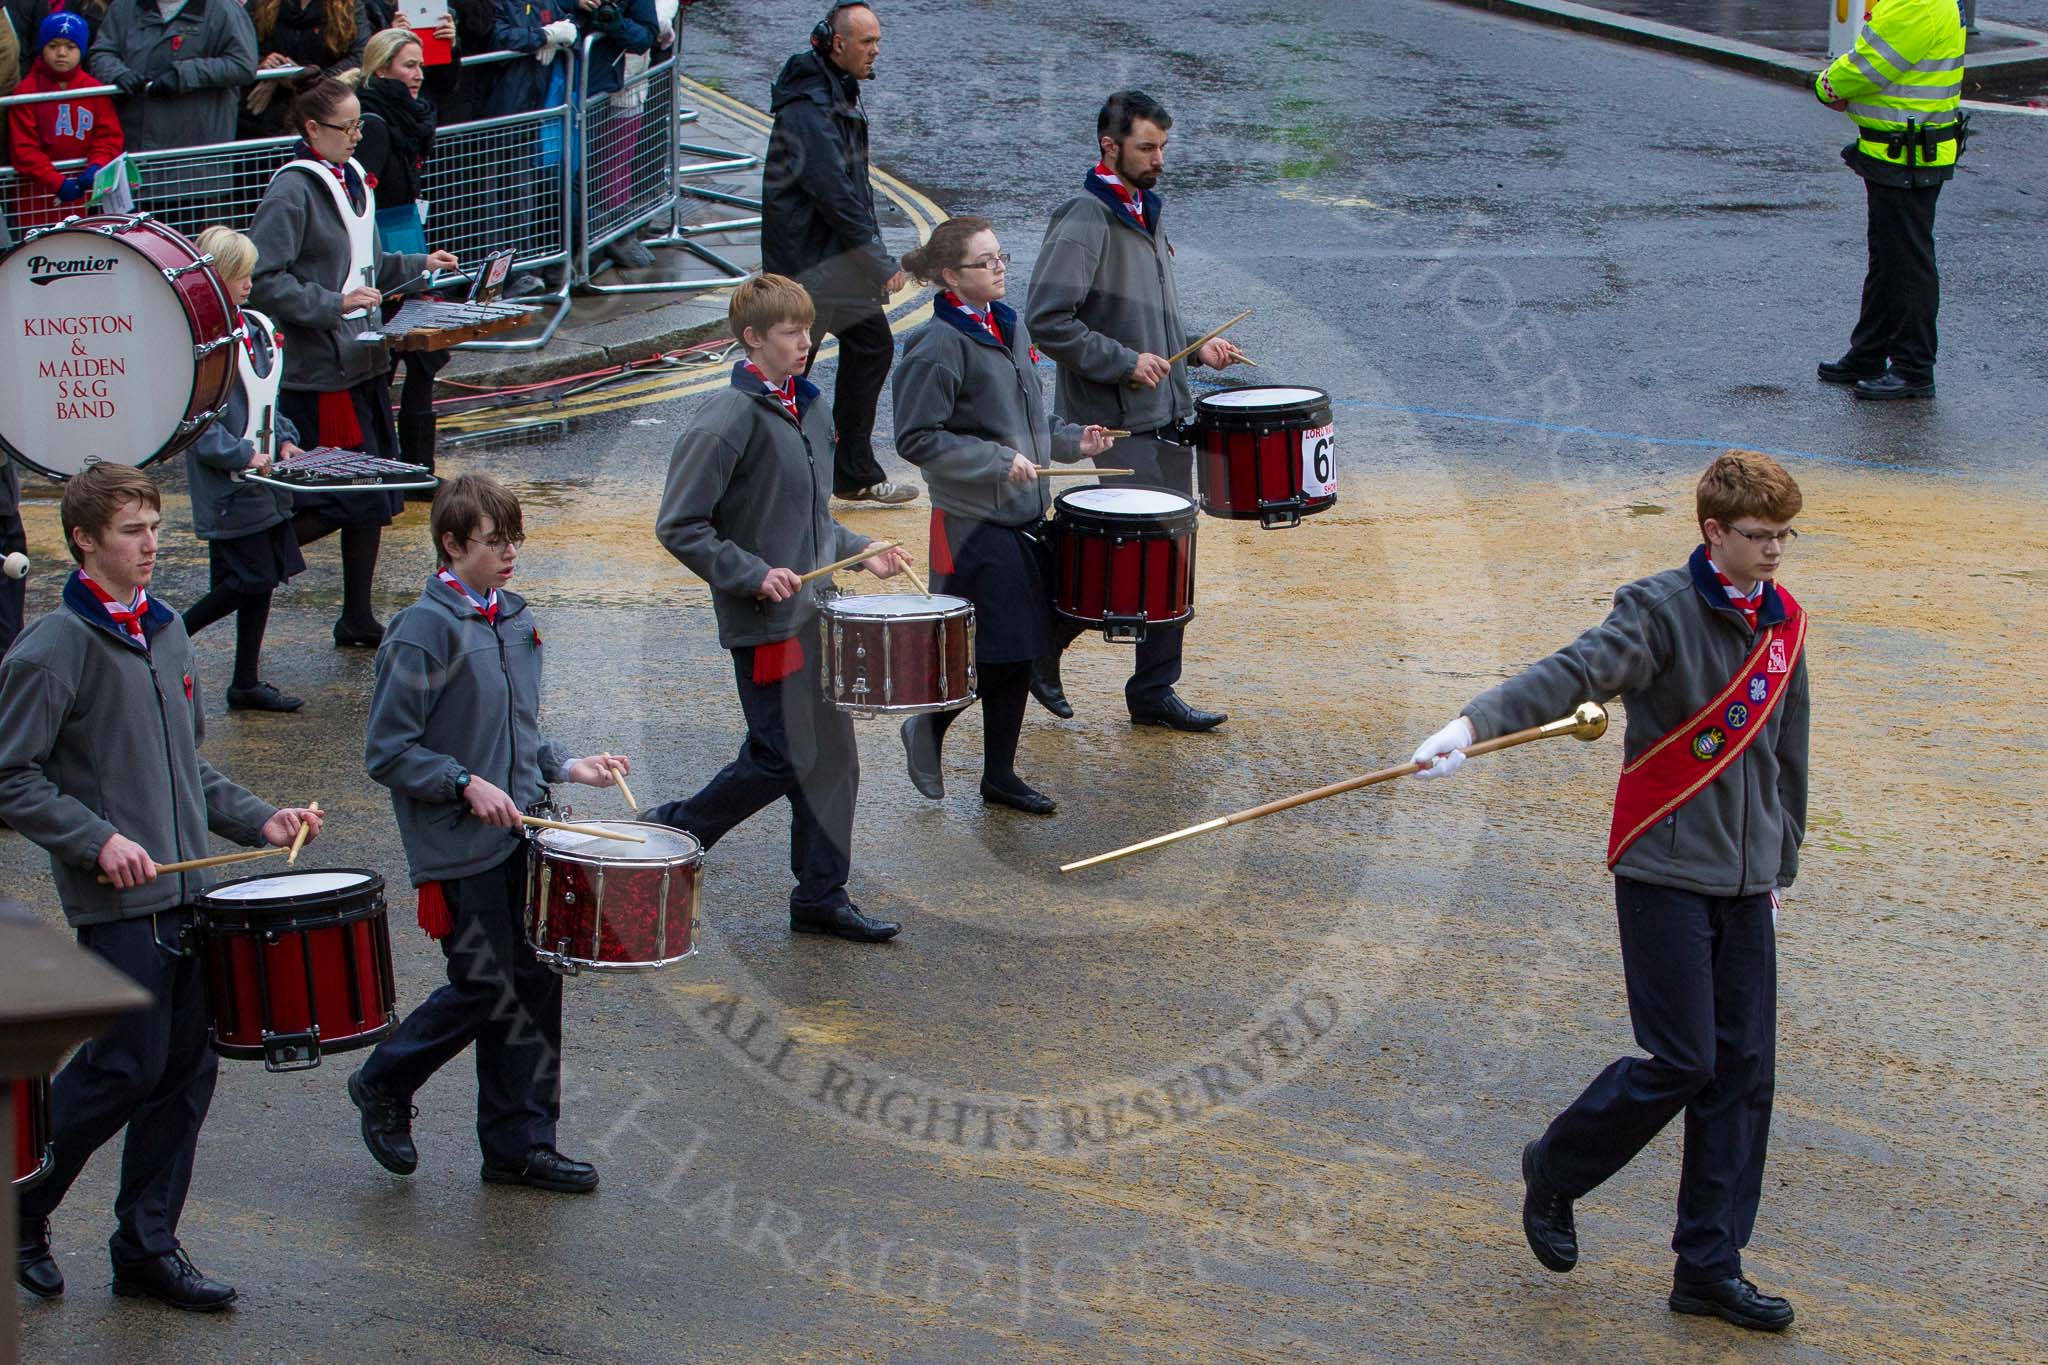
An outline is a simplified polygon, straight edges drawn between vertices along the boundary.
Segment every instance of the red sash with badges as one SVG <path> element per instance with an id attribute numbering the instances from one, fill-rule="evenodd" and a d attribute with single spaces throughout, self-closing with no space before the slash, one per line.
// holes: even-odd
<path id="1" fill-rule="evenodd" d="M 1788 689 L 1805 641 L 1806 619 L 1802 609 L 1781 586 L 1776 590 L 1787 612 L 1787 621 L 1764 628 L 1755 646 L 1729 683 L 1708 703 L 1622 770 L 1617 789 L 1606 864 L 1611 868 L 1634 842 L 1716 779 L 1762 731 Z"/>

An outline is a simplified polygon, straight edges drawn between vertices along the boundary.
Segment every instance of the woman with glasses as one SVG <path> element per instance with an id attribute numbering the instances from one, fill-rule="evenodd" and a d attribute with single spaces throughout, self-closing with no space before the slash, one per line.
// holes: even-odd
<path id="1" fill-rule="evenodd" d="M 453 269 L 458 261 L 451 252 L 395 253 L 381 250 L 369 184 L 353 156 L 362 128 L 358 96 L 346 83 L 320 76 L 301 87 L 292 107 L 292 125 L 301 137 L 292 158 L 272 178 L 247 232 L 261 254 L 250 300 L 281 325 L 284 359 L 280 409 L 298 428 L 307 447 L 334 447 L 398 459 L 389 393 L 390 358 L 380 339 L 362 339 L 377 327 L 381 293 L 430 269 Z M 332 632 L 337 645 L 375 647 L 384 633 L 371 608 L 371 590 L 382 531 L 403 505 L 400 493 L 353 492 L 296 494 L 294 526 L 301 545 L 341 532 L 344 606 Z"/>
<path id="2" fill-rule="evenodd" d="M 982 800 L 1032 814 L 1052 815 L 1057 803 L 1018 777 L 1014 765 L 1033 659 L 1052 651 L 1054 640 L 1049 561 L 1035 532 L 1051 500 L 1039 469 L 1048 458 L 1068 463 L 1100 455 L 1111 443 L 1103 428 L 1063 423 L 1047 412 L 1032 347 L 1016 312 L 1004 303 L 1009 259 L 987 219 L 961 216 L 939 225 L 928 242 L 902 258 L 906 271 L 937 288 L 933 320 L 910 338 L 893 378 L 897 450 L 922 470 L 933 499 L 929 559 L 934 589 L 966 598 L 976 607 L 976 662 L 984 725 Z M 956 711 L 914 716 L 901 728 L 912 782 L 928 798 L 944 796 L 939 752 Z"/>

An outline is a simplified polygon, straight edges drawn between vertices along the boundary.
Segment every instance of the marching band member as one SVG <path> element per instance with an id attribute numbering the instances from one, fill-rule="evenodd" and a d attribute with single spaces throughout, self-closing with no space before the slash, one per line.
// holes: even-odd
<path id="1" fill-rule="evenodd" d="M 282 409 L 312 446 L 354 449 L 393 460 L 399 457 L 389 401 L 389 356 L 380 342 L 359 339 L 377 326 L 383 290 L 431 270 L 455 268 L 452 252 L 394 253 L 380 250 L 369 186 L 352 155 L 362 129 L 358 98 L 348 84 L 323 76 L 306 85 L 293 104 L 292 121 L 302 138 L 293 158 L 274 174 L 252 219 L 248 233 L 261 253 L 251 298 L 283 325 L 284 359 Z M 372 612 L 371 592 L 382 529 L 404 505 L 402 492 L 353 492 L 296 494 L 294 523 L 301 546 L 341 531 L 344 608 L 333 632 L 336 645 L 374 647 L 384 631 Z"/>
<path id="2" fill-rule="evenodd" d="M 297 711 L 304 702 L 259 679 L 259 662 L 274 589 L 306 568 L 292 526 L 293 494 L 285 489 L 234 477 L 264 471 L 275 461 L 299 453 L 296 428 L 277 408 L 281 369 L 269 319 L 239 306 L 247 301 L 258 256 L 248 237 L 224 226 L 213 226 L 197 238 L 198 249 L 209 255 L 245 329 L 235 380 L 220 418 L 208 426 L 185 454 L 194 533 L 209 546 L 210 590 L 185 610 L 183 620 L 188 636 L 233 613 L 237 631 L 233 675 L 226 694 L 229 710 Z"/>
<path id="3" fill-rule="evenodd" d="M 1805 823 L 1810 695 L 1803 653 L 1807 617 L 1774 578 L 1803 496 L 1780 464 L 1758 452 L 1729 451 L 1708 467 L 1697 487 L 1696 512 L 1704 541 L 1686 565 L 1622 586 L 1608 619 L 1567 647 L 1479 697 L 1414 753 L 1425 778 L 1455 773 L 1468 745 L 1568 713 L 1580 703 L 1623 696 L 1629 720 L 1609 846 L 1628 1002 L 1635 1038 L 1652 1055 L 1615 1060 L 1522 1154 L 1525 1235 L 1541 1264 L 1569 1272 L 1579 1255 L 1571 1205 L 1618 1171 L 1681 1111 L 1686 1116 L 1670 1309 L 1773 1332 L 1790 1325 L 1794 1311 L 1783 1298 L 1764 1294 L 1743 1275 L 1740 1251 L 1749 1242 L 1759 1201 L 1774 1083 L 1776 972 L 1774 924 L 1777 889 L 1793 883 Z"/>
<path id="4" fill-rule="evenodd" d="M 683 829 L 709 850 L 729 830 L 779 798 L 791 804 L 791 930 L 877 943 L 899 933 L 900 924 L 868 918 L 846 892 L 859 770 L 851 719 L 823 697 L 814 623 L 820 586 L 799 577 L 875 543 L 835 522 L 831 514 L 831 424 L 817 387 L 799 376 L 810 348 L 814 308 L 805 288 L 786 277 L 765 273 L 735 288 L 729 307 L 730 329 L 748 354 L 734 366 L 730 385 L 706 400 L 674 447 L 656 530 L 662 545 L 711 586 L 721 645 L 731 651 L 747 734 L 739 755 L 694 796 L 649 810 L 643 818 Z M 909 561 L 900 548 L 866 558 L 862 566 L 881 579 L 896 575 Z"/>
<path id="5" fill-rule="evenodd" d="M 1112 444 L 1101 428 L 1065 424 L 1046 412 L 1033 349 L 1015 311 L 1005 303 L 1008 259 L 988 219 L 958 216 L 936 227 L 929 241 L 902 258 L 906 271 L 939 289 L 931 321 L 910 338 L 893 380 L 897 452 L 922 470 L 933 497 L 930 562 L 935 590 L 965 597 L 975 605 L 977 683 L 984 720 L 983 800 L 1033 814 L 1052 815 L 1057 803 L 1018 777 L 1014 764 L 1034 659 L 1056 652 L 1049 561 L 1034 531 L 1051 506 L 1039 464 L 1048 458 L 1069 462 L 1101 455 Z M 906 718 L 901 730 L 912 782 L 923 795 L 936 799 L 944 794 L 939 752 L 958 709 Z"/>
<path id="6" fill-rule="evenodd" d="M 361 1112 L 361 1135 L 374 1158 L 393 1174 L 411 1174 L 418 1160 L 410 1126 L 412 1095 L 440 1068 L 474 1042 L 477 1049 L 478 1125 L 483 1181 L 568 1193 L 592 1192 L 599 1181 L 594 1166 L 565 1157 L 555 1146 L 560 1109 L 561 978 L 537 959 L 521 926 L 526 870 L 521 813 L 545 800 L 548 781 L 610 787 L 631 763 L 622 755 L 601 754 L 575 759 L 539 731 L 542 638 L 524 600 L 506 589 L 524 538 L 521 504 L 508 488 L 488 475 L 471 472 L 441 486 L 429 518 L 439 566 L 415 604 L 396 615 L 377 654 L 365 752 L 368 775 L 389 789 L 425 931 L 440 940 L 449 980 L 411 1013 L 348 1080 L 347 1093 Z"/>
<path id="7" fill-rule="evenodd" d="M 1040 347 L 1058 366 L 1056 409 L 1071 420 L 1117 426 L 1132 433 L 1117 444 L 1118 462 L 1137 473 L 1103 481 L 1157 485 L 1192 495 L 1193 452 L 1174 432 L 1194 412 L 1185 361 L 1168 365 L 1166 358 L 1197 339 L 1181 325 L 1171 246 L 1161 224 L 1162 202 L 1153 189 L 1162 172 L 1171 118 L 1160 104 L 1139 90 L 1111 94 L 1098 116 L 1099 163 L 1085 176 L 1083 191 L 1053 212 L 1033 275 L 1027 303 L 1027 326 Z M 1204 732 L 1225 722 L 1226 713 L 1194 709 L 1173 690 L 1181 675 L 1184 626 L 1154 626 L 1136 646 L 1135 669 L 1124 690 L 1133 723 Z M 1042 658 L 1031 690 L 1054 715 L 1072 716 L 1059 676 L 1059 653 Z M 1204 344 L 1194 358 L 1210 368 L 1224 368 L 1240 355 L 1233 343 L 1219 337 Z M 1081 634 L 1082 626 L 1062 624 L 1062 647 Z"/>
<path id="8" fill-rule="evenodd" d="M 322 824 L 317 811 L 274 808 L 216 771 L 198 752 L 204 725 L 191 644 L 176 612 L 148 594 L 162 521 L 160 493 L 147 475 L 130 466 L 97 462 L 67 481 L 61 507 L 61 526 L 78 569 L 64 584 L 61 605 L 29 626 L 0 665 L 0 818 L 49 852 L 58 898 L 79 942 L 151 992 L 152 1003 L 80 1049 L 52 1083 L 54 1165 L 44 1180 L 20 1194 L 17 1281 L 42 1298 L 61 1296 L 65 1281 L 51 1254 L 49 1218 L 95 1150 L 126 1128 L 111 1254 L 116 1295 L 156 1298 L 183 1310 L 212 1311 L 231 1303 L 237 1291 L 201 1274 L 176 1234 L 216 1079 L 217 1058 L 208 1046 L 202 963 L 182 948 L 194 901 L 209 885 L 205 871 L 159 875 L 157 860 L 178 861 L 206 855 L 208 830 L 245 845 L 288 845 L 303 824 L 314 837 Z"/>

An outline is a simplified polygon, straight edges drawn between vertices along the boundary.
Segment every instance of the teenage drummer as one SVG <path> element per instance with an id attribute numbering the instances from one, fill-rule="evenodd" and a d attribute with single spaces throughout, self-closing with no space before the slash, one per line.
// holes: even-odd
<path id="1" fill-rule="evenodd" d="M 803 583 L 802 575 L 860 552 L 875 542 L 838 524 L 831 516 L 832 445 L 829 406 L 818 405 L 819 389 L 801 376 L 816 310 L 806 289 L 787 277 L 765 273 L 735 288 L 728 308 L 731 333 L 747 352 L 732 370 L 730 385 L 707 399 L 676 443 L 656 530 L 662 545 L 711 586 L 721 645 L 731 651 L 747 734 L 738 756 L 693 797 L 648 811 L 646 818 L 690 832 L 706 849 L 755 812 L 783 798 L 792 805 L 790 929 L 864 942 L 883 942 L 899 932 L 900 924 L 866 917 L 846 891 L 859 772 L 851 719 L 824 698 L 814 623 L 822 582 Z M 878 578 L 894 577 L 909 561 L 903 550 L 890 548 L 861 561 Z"/>
<path id="2" fill-rule="evenodd" d="M 549 781 L 609 787 L 631 767 L 625 756 L 606 753 L 575 759 L 539 731 L 542 637 L 524 599 L 506 589 L 525 537 L 520 503 L 504 483 L 474 472 L 444 484 L 434 498 L 429 522 L 439 565 L 415 604 L 394 616 L 377 655 L 366 742 L 367 773 L 389 789 L 425 932 L 441 941 L 449 980 L 415 1009 L 348 1080 L 348 1094 L 361 1112 L 361 1135 L 374 1158 L 393 1174 L 411 1174 L 419 1161 L 410 1126 L 413 1094 L 438 1070 L 474 1042 L 477 1049 L 477 1126 L 484 1181 L 568 1193 L 592 1192 L 599 1181 L 594 1166 L 565 1157 L 555 1146 L 560 1106 L 561 978 L 538 961 L 521 927 L 525 873 L 522 815 L 546 802 Z"/>
<path id="3" fill-rule="evenodd" d="M 1161 222 L 1162 202 L 1154 187 L 1161 175 L 1171 119 L 1161 104 L 1140 90 L 1111 94 L 1097 117 L 1098 162 L 1084 177 L 1080 192 L 1053 212 L 1033 274 L 1027 307 L 1027 323 L 1040 348 L 1058 365 L 1057 409 L 1070 419 L 1111 424 L 1132 433 L 1117 443 L 1117 463 L 1137 471 L 1127 482 L 1166 486 L 1191 495 L 1193 452 L 1175 433 L 1194 410 L 1185 362 L 1166 359 L 1197 339 L 1181 323 L 1172 248 Z M 1124 690 L 1132 722 L 1194 732 L 1212 729 L 1228 719 L 1225 713 L 1192 708 L 1174 689 L 1182 670 L 1183 626 L 1153 626 L 1136 647 L 1136 667 Z M 1058 652 L 1042 658 L 1031 691 L 1057 716 L 1073 715 L 1060 681 Z M 1212 368 L 1225 367 L 1241 356 L 1232 342 L 1218 337 L 1201 346 L 1193 359 Z M 1070 642 L 1083 628 L 1070 622 L 1060 632 Z"/>
<path id="4" fill-rule="evenodd" d="M 64 1280 L 51 1252 L 49 1219 L 94 1151 L 126 1128 L 111 1253 L 114 1294 L 158 1299 L 180 1309 L 211 1312 L 234 1301 L 236 1290 L 202 1275 L 182 1247 L 178 1226 L 216 1079 L 200 962 L 181 947 L 195 901 L 210 881 L 206 871 L 159 874 L 159 864 L 206 856 L 209 830 L 243 845 L 288 845 L 302 826 L 316 836 L 322 823 L 316 811 L 274 808 L 215 770 L 198 752 L 204 724 L 193 650 L 178 613 L 149 593 L 162 521 L 160 493 L 147 475 L 130 466 L 96 462 L 68 481 L 61 504 L 61 526 L 78 568 L 63 585 L 61 605 L 29 626 L 0 664 L 0 818 L 49 852 L 57 896 L 80 944 L 146 988 L 153 1002 L 77 1052 L 52 1085 L 54 1164 L 44 1180 L 20 1194 L 17 1275 L 20 1285 L 44 1299 L 63 1294 Z"/>
<path id="5" fill-rule="evenodd" d="M 904 269 L 937 288 L 932 321 L 911 336 L 893 379 L 897 450 L 922 471 L 933 496 L 929 557 L 935 590 L 965 597 L 975 606 L 977 683 L 984 721 L 982 799 L 1031 814 L 1052 815 L 1057 803 L 1018 777 L 1014 764 L 1034 659 L 1056 652 L 1048 557 L 1035 531 L 1051 504 L 1041 465 L 1048 459 L 1070 462 L 1099 456 L 1112 444 L 1100 425 L 1083 428 L 1048 416 L 1029 338 L 1005 299 L 1008 259 L 988 219 L 958 216 L 938 226 L 926 243 L 903 257 Z M 940 758 L 944 736 L 959 710 L 911 716 L 901 726 L 911 781 L 921 793 L 936 800 L 944 795 Z"/>

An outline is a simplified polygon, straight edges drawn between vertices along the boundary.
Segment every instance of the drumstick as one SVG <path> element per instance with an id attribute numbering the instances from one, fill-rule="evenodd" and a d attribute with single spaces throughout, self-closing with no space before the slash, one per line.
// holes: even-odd
<path id="1" fill-rule="evenodd" d="M 1060 871 L 1064 873 L 1090 867 L 1222 829 L 1342 793 L 1411 775 L 1429 766 L 1412 761 L 1255 806 L 1105 853 L 1062 865 Z M 1608 717 L 1604 708 L 1591 702 L 1580 705 L 1571 716 L 1468 746 L 1463 751 L 1467 758 L 1516 746 L 1536 740 L 1569 735 L 1587 741 L 1598 739 L 1607 729 Z"/>
<path id="2" fill-rule="evenodd" d="M 311 831 L 311 824 L 302 819 L 299 828 L 292 841 L 287 857 L 287 867 L 294 866 L 297 858 Z M 317 800 L 309 803 L 308 810 L 316 813 L 320 810 Z"/>
<path id="3" fill-rule="evenodd" d="M 853 565 L 882 552 L 899 547 L 897 542 L 881 542 L 871 544 L 860 552 L 799 576 L 799 583 L 805 583 Z"/>
<path id="4" fill-rule="evenodd" d="M 929 589 L 911 565 L 906 562 L 903 566 L 903 572 L 909 575 L 912 581 L 923 595 L 929 598 L 932 594 Z"/>
<path id="5" fill-rule="evenodd" d="M 260 859 L 285 854 L 290 850 L 285 846 L 273 846 L 268 848 L 204 857 L 165 864 L 152 864 L 157 875 L 190 871 Z M 97 879 L 101 885 L 112 885 L 112 879 L 103 873 Z"/>
<path id="6" fill-rule="evenodd" d="M 559 830 L 619 841 L 645 843 L 645 836 L 612 831 L 594 826 L 553 821 L 537 817 L 521 815 L 521 823 L 527 827 Z"/>
<path id="7" fill-rule="evenodd" d="M 611 763 L 610 767 L 616 783 L 630 808 L 637 813 L 639 806 L 626 780 L 624 767 Z"/>
<path id="8" fill-rule="evenodd" d="M 1039 477 L 1052 478 L 1067 477 L 1132 476 L 1136 470 L 1125 468 L 1057 468 L 1040 466 L 1036 469 Z"/>
<path id="9" fill-rule="evenodd" d="M 1246 310 L 1166 359 L 1169 368 L 1251 315 L 1253 310 Z M 1130 389 L 1141 389 L 1145 387 L 1133 378 L 1127 383 Z"/>
<path id="10" fill-rule="evenodd" d="M 1230 363 L 1235 364 L 1242 364 L 1256 368 L 1260 367 L 1257 362 L 1240 352 L 1233 356 Z"/>
<path id="11" fill-rule="evenodd" d="M 1129 437 L 1133 434 L 1129 429 L 1106 428 L 1102 429 L 1104 435 L 1113 440 Z"/>
<path id="12" fill-rule="evenodd" d="M 429 270 L 423 270 L 415 276 L 403 281 L 398 285 L 389 290 L 382 291 L 382 301 L 388 301 L 399 296 L 416 285 L 427 282 L 433 273 Z"/>

